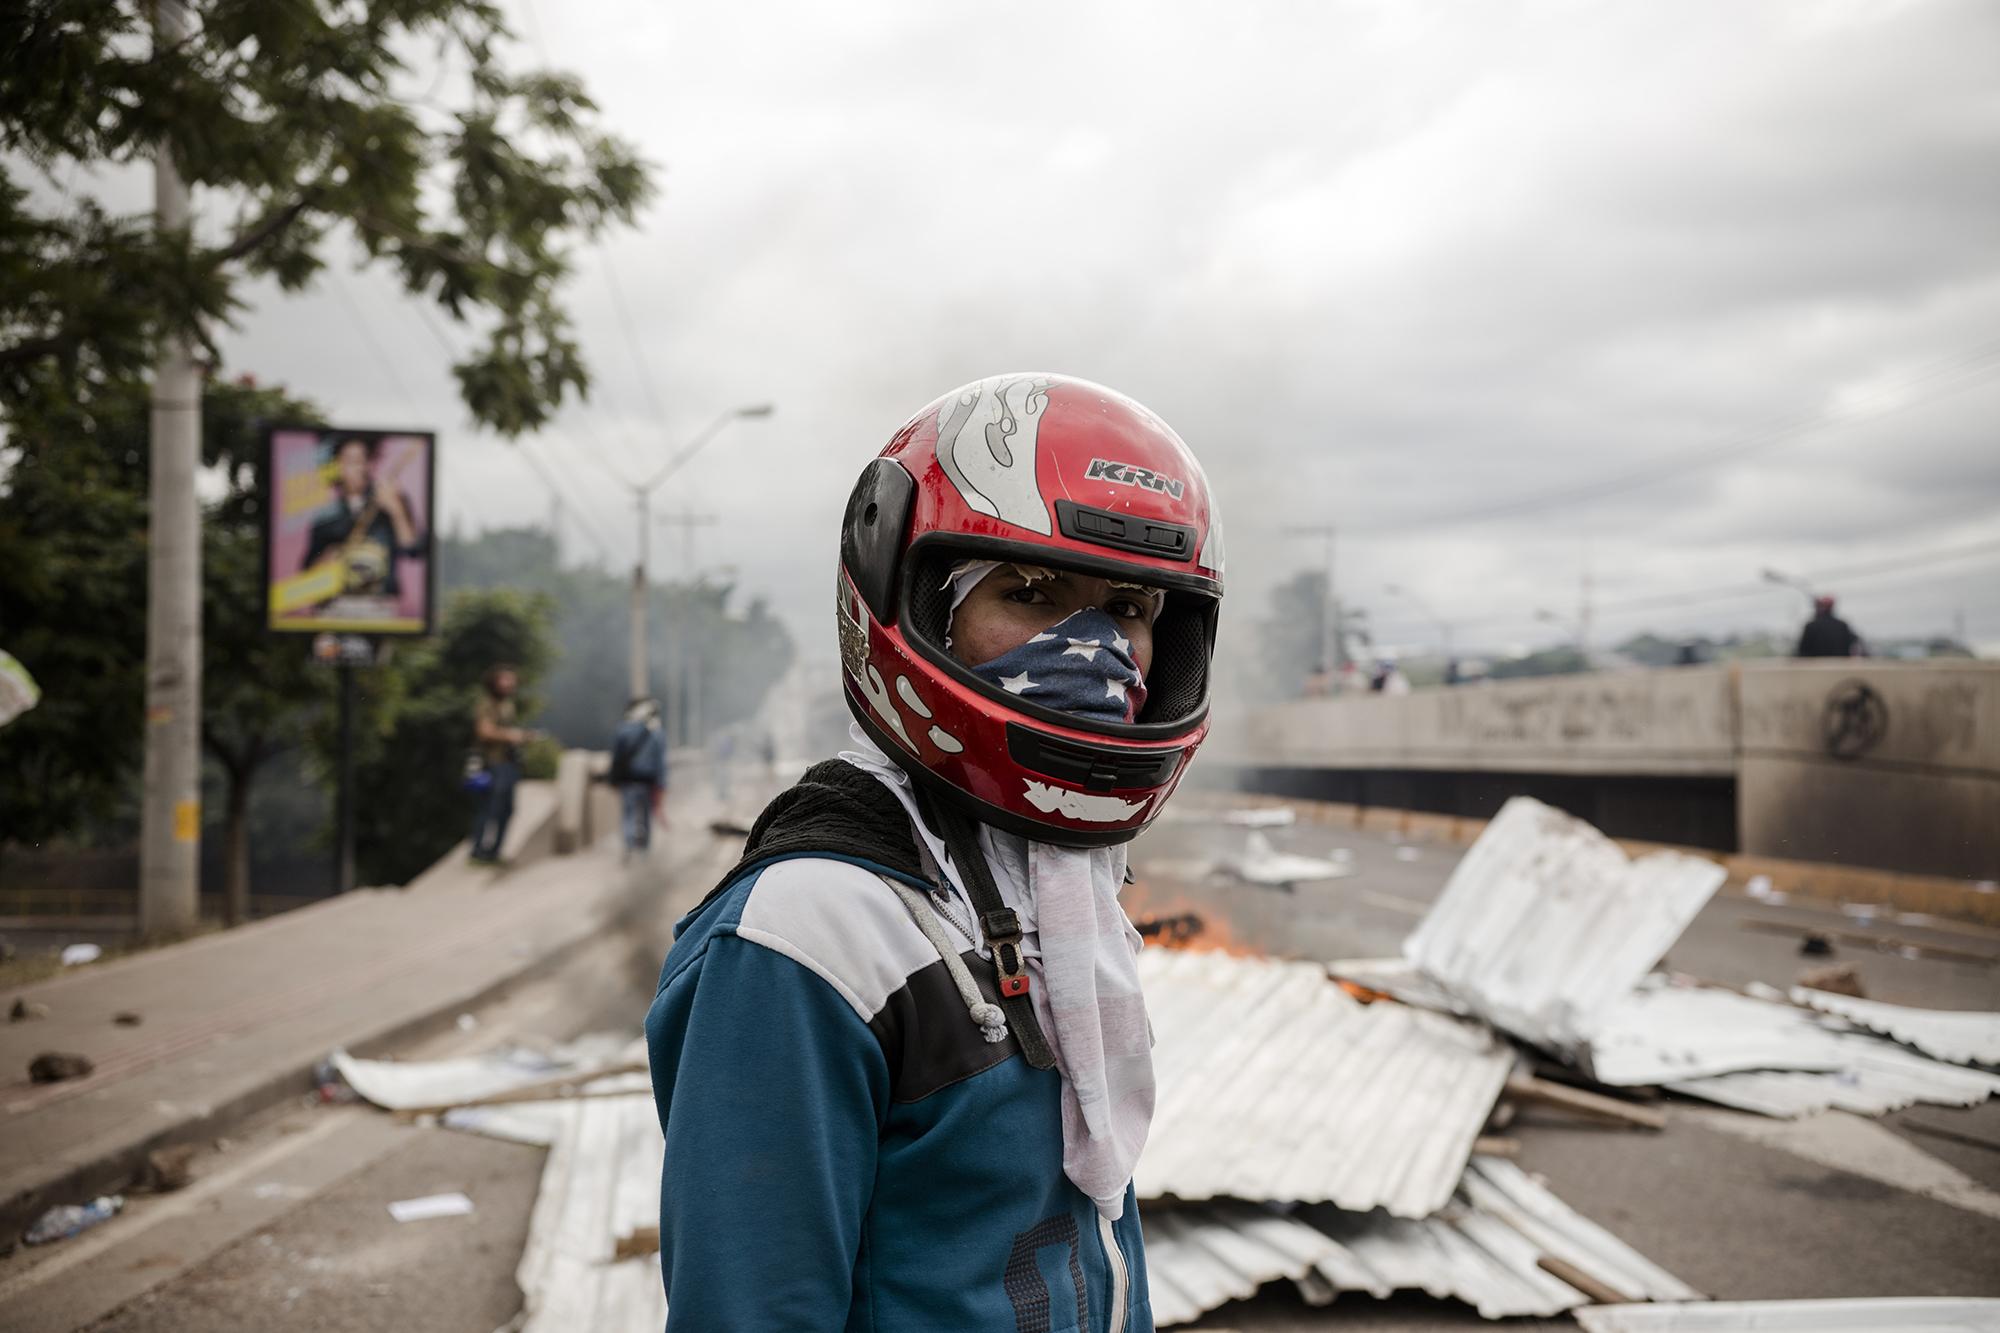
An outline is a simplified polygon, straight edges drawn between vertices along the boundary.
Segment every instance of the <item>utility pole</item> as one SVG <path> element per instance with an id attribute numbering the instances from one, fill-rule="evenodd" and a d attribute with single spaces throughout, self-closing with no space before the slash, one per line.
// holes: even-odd
<path id="1" fill-rule="evenodd" d="M 631 593 L 631 627 L 628 664 L 630 697 L 637 698 L 649 693 L 649 667 L 646 631 L 646 614 L 651 496 L 656 489 L 731 422 L 738 419 L 768 417 L 774 410 L 769 403 L 733 409 L 722 414 L 677 453 L 651 477 L 642 483 L 626 483 L 633 493 L 638 517 L 637 557 Z"/>
<path id="2" fill-rule="evenodd" d="M 701 648 L 694 635 L 684 627 L 676 637 L 675 648 L 681 685 L 676 708 L 668 710 L 670 720 L 678 717 L 680 726 L 672 729 L 682 745 L 700 744 Z M 716 515 L 685 512 L 661 515 L 656 521 L 664 526 L 679 526 L 682 536 L 682 570 L 690 598 L 698 595 L 694 535 L 696 527 L 713 525 L 719 521 Z"/>
<path id="3" fill-rule="evenodd" d="M 199 462 L 200 388 L 189 339 L 177 330 L 164 337 L 155 366 L 150 402 L 149 547 L 144 753 L 140 845 L 139 926 L 143 936 L 167 935 L 193 928 L 199 916 L 201 636 L 201 529 L 194 481 Z M 189 194 L 167 139 L 155 144 L 155 232 L 161 238 L 185 234 L 190 226 Z M 185 39 L 189 24 L 182 0 L 156 0 L 153 10 L 155 52 L 171 49 Z"/>

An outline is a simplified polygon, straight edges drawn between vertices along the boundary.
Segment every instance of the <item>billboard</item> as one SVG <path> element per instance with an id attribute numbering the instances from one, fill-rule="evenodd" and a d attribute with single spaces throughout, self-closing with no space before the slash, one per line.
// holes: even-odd
<path id="1" fill-rule="evenodd" d="M 434 616 L 435 561 L 433 547 L 435 437 L 428 432 L 280 426 L 265 433 L 265 574 L 267 627 L 279 632 L 414 635 L 430 632 Z"/>

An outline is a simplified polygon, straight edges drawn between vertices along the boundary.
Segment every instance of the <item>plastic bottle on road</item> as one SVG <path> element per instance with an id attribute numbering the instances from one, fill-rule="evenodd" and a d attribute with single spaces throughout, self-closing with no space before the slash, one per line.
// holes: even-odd
<path id="1" fill-rule="evenodd" d="M 58 1206 L 50 1209 L 39 1217 L 24 1235 L 23 1240 L 27 1245 L 37 1245 L 68 1238 L 108 1220 L 122 1210 L 124 1199 L 122 1195 L 101 1196 L 87 1204 Z"/>

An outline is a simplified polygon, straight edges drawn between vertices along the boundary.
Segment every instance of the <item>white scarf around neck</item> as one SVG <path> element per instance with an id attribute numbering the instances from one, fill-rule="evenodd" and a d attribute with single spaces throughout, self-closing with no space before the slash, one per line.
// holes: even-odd
<path id="1" fill-rule="evenodd" d="M 1141 941 L 1117 900 L 1127 864 L 1126 848 L 1074 849 L 1038 842 L 979 825 L 979 843 L 1003 902 L 1019 916 L 1036 1014 L 1054 1052 L 1061 1077 L 1065 1174 L 1110 1221 L 1122 1217 L 1125 1192 L 1147 1135 L 1156 1097 L 1150 1031 L 1135 962 Z M 880 780 L 906 808 L 915 834 L 970 908 L 971 899 L 941 839 L 919 817 L 909 775 L 855 726 L 849 727 L 855 748 L 838 756 Z"/>

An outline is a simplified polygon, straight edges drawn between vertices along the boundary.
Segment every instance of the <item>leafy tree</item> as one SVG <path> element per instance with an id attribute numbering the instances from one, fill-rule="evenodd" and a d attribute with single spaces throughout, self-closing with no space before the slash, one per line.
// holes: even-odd
<path id="1" fill-rule="evenodd" d="M 525 719 L 537 710 L 535 688 L 556 658 L 555 603 L 547 594 L 509 590 L 453 593 L 445 604 L 437 637 L 397 645 L 384 665 L 358 673 L 355 766 L 357 872 L 365 882 L 402 884 L 432 864 L 466 834 L 471 808 L 459 782 L 471 741 L 476 693 L 488 668 L 508 662 L 516 667 L 521 681 L 520 710 Z M 330 772 L 338 757 L 332 721 L 322 716 L 313 737 L 322 765 Z"/>
<path id="2" fill-rule="evenodd" d="M 51 389 L 13 423 L 6 488 L 0 496 L 0 625 L 7 626 L 7 646 L 45 685 L 44 703 L 0 733 L 0 837 L 29 843 L 69 834 L 107 816 L 134 780 L 142 734 L 132 724 L 143 694 L 146 512 L 147 395 L 143 386 L 120 381 L 78 404 Z M 258 476 L 262 421 L 317 421 L 313 406 L 247 380 L 205 386 L 203 460 L 223 489 L 204 514 L 204 748 L 224 772 L 225 908 L 232 923 L 246 917 L 250 870 L 249 812 L 254 782 L 263 764 L 300 740 L 305 719 L 330 696 L 326 676 L 309 665 L 304 642 L 266 633 L 261 596 L 261 521 Z"/>
<path id="3" fill-rule="evenodd" d="M 433 300 L 456 320 L 477 319 L 486 341 L 453 369 L 474 418 L 510 436 L 542 425 L 567 394 L 587 391 L 587 373 L 558 297 L 570 241 L 631 220 L 652 191 L 649 170 L 625 144 L 595 128 L 595 107 L 571 75 L 508 72 L 500 57 L 511 36 L 490 0 L 179 0 L 191 35 L 157 51 L 148 33 L 155 0 L 16 0 L 0 8 L 0 325 L 0 409 L 10 416 L 35 402 L 53 375 L 77 400 L 145 373 L 164 334 L 185 334 L 213 351 L 212 330 L 240 307 L 239 282 L 267 274 L 289 291 L 307 286 L 323 266 L 335 231 L 350 235 L 364 260 L 391 265 L 410 294 Z M 227 213 L 228 237 L 216 243 L 188 231 L 155 233 L 149 216 L 121 216 L 70 192 L 76 169 L 149 160 L 162 141 L 213 215 Z M 416 88 L 406 54 L 429 50 L 438 76 L 429 89 Z"/>

